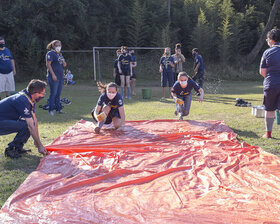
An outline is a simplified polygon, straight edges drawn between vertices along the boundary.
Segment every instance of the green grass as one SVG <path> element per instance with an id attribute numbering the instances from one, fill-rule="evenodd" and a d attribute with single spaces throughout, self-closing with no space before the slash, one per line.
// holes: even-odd
<path id="1" fill-rule="evenodd" d="M 279 148 L 280 139 L 279 128 L 274 122 L 273 133 L 274 139 L 266 140 L 260 137 L 265 133 L 264 119 L 260 118 L 256 118 L 251 115 L 251 108 L 241 107 L 234 106 L 236 98 L 241 98 L 252 103 L 252 105 L 262 105 L 262 82 L 255 82 L 218 81 L 214 83 L 205 83 L 205 98 L 203 103 L 199 103 L 194 95 L 190 113 L 187 119 L 194 120 L 222 120 L 238 134 L 238 141 L 244 141 L 251 145 L 256 145 L 273 154 L 280 155 Z M 41 139 L 44 145 L 51 142 L 65 131 L 69 127 L 73 125 L 80 119 L 91 120 L 90 112 L 95 105 L 99 94 L 92 81 L 80 83 L 74 86 L 64 86 L 62 97 L 66 97 L 73 101 L 71 105 L 65 106 L 64 111 L 68 114 L 50 117 L 47 112 L 41 109 L 36 106 L 36 113 L 39 123 L 39 130 Z M 4 150 L 8 142 L 12 140 L 15 135 L 0 136 L 0 208 L 7 199 L 39 164 L 41 156 L 34 147 L 32 139 L 28 141 L 25 148 L 29 148 L 33 151 L 19 159 L 13 160 L 4 157 Z M 145 87 L 152 88 L 152 99 L 148 100 L 142 100 L 141 91 L 144 85 L 144 81 L 138 82 L 137 96 L 132 101 L 125 100 L 125 104 L 126 120 L 172 119 L 176 119 L 173 113 L 175 108 L 174 102 L 170 99 L 167 99 L 163 102 L 159 102 L 162 92 L 158 82 L 153 82 L 145 83 Z M 22 84 L 17 84 L 17 90 L 23 89 L 27 83 Z M 38 104 L 44 105 L 47 99 L 44 100 Z"/>

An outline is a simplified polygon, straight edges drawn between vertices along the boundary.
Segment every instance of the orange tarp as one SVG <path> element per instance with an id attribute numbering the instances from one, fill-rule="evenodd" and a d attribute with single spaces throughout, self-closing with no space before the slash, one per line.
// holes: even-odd
<path id="1" fill-rule="evenodd" d="M 155 120 L 153 121 L 133 121 L 127 122 L 123 130 L 102 129 L 100 135 L 94 134 L 93 129 L 94 125 L 90 122 L 80 121 L 47 146 L 52 153 L 42 159 L 36 171 L 32 172 L 20 187 L 9 198 L 0 211 L 0 223 L 115 223 L 119 224 L 128 223 L 206 223 L 238 223 L 247 224 L 254 223 L 273 224 L 280 223 L 280 161 L 277 156 L 264 152 L 261 148 L 238 142 L 235 133 L 221 121 L 189 121 Z"/>

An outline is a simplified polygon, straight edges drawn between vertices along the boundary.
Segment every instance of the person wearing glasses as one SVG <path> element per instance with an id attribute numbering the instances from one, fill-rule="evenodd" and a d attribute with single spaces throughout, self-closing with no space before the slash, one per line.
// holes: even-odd
<path id="1" fill-rule="evenodd" d="M 39 136 L 37 119 L 35 115 L 35 109 L 34 111 L 35 104 L 45 97 L 45 91 L 47 84 L 46 82 L 37 79 L 33 79 L 28 84 L 27 88 L 14 95 L 8 97 L 0 101 L 0 135 L 7 135 L 13 133 L 17 133 L 14 139 L 10 142 L 5 150 L 5 156 L 12 158 L 17 158 L 21 157 L 21 154 L 29 151 L 23 149 L 24 144 L 29 140 L 30 134 L 33 138 L 34 142 L 34 146 L 37 147 L 39 152 L 44 155 L 49 154 L 41 142 Z"/>
<path id="2" fill-rule="evenodd" d="M 263 137 L 269 139 L 271 138 L 271 134 L 274 121 L 275 117 L 275 111 L 279 112 L 280 106 L 280 29 L 272 29 L 267 33 L 267 37 L 266 41 L 270 48 L 267 49 L 263 54 L 261 59 L 259 71 L 260 75 L 264 77 L 263 86 L 263 90 L 264 94 L 263 99 L 263 103 L 265 111 L 265 120 L 266 132 Z"/>

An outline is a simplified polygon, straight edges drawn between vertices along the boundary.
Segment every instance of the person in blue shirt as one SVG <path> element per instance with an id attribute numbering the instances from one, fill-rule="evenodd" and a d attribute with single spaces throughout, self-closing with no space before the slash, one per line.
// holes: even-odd
<path id="1" fill-rule="evenodd" d="M 46 55 L 47 78 L 50 88 L 50 93 L 48 101 L 49 103 L 49 113 L 52 117 L 54 115 L 54 111 L 55 109 L 57 113 L 63 114 L 64 112 L 62 110 L 62 106 L 60 102 L 60 98 L 64 81 L 64 68 L 67 65 L 63 56 L 61 52 L 61 42 L 58 40 L 53 40 L 47 45 L 46 49 L 49 50 Z"/>
<path id="2" fill-rule="evenodd" d="M 118 67 L 118 59 L 121 53 L 121 51 L 119 48 L 116 52 L 117 57 L 114 62 L 113 76 L 116 84 L 119 86 L 121 86 L 121 82 L 120 75 Z"/>
<path id="3" fill-rule="evenodd" d="M 92 113 L 93 119 L 98 122 L 97 123 L 95 129 L 94 128 L 95 133 L 99 134 L 103 124 L 108 124 L 113 123 L 113 124 L 116 129 L 122 126 L 124 126 L 125 122 L 125 115 L 122 96 L 118 93 L 118 85 L 112 82 L 106 85 L 105 85 L 100 82 L 97 83 L 100 92 L 101 94 L 98 100 L 96 107 L 92 110 L 91 115 Z"/>
<path id="4" fill-rule="evenodd" d="M 121 49 L 122 54 L 119 56 L 118 61 L 118 67 L 121 79 L 121 93 L 122 97 L 124 97 L 124 93 L 125 83 L 126 85 L 127 91 L 127 95 L 128 99 L 131 99 L 130 92 L 130 76 L 132 76 L 132 64 L 131 57 L 128 53 L 128 49 L 126 46 L 122 46 Z"/>
<path id="5" fill-rule="evenodd" d="M 4 92 L 6 93 L 6 97 L 8 97 L 9 96 L 11 91 L 15 91 L 15 87 L 14 76 L 16 75 L 15 62 L 13 57 L 10 51 L 6 46 L 5 48 L 5 39 L 2 37 L 0 37 L 0 99 L 1 101 L 2 93 Z"/>
<path id="6" fill-rule="evenodd" d="M 173 86 L 174 82 L 173 69 L 175 65 L 174 59 L 171 55 L 171 51 L 169 47 L 167 47 L 166 49 L 165 47 L 164 53 L 161 58 L 159 63 L 160 63 L 159 71 L 161 74 L 161 85 L 163 89 L 163 95 L 162 99 L 166 98 L 166 93 L 167 81 L 170 88 Z"/>
<path id="7" fill-rule="evenodd" d="M 38 151 L 44 155 L 49 154 L 41 142 L 39 136 L 38 128 L 38 124 L 34 108 L 36 103 L 40 101 L 45 95 L 45 91 L 47 83 L 37 79 L 33 79 L 28 84 L 27 88 L 14 95 L 8 97 L 0 101 L 0 135 L 7 135 L 13 133 L 17 133 L 13 141 L 9 143 L 7 148 L 5 150 L 5 156 L 13 158 L 18 158 L 22 155 L 19 154 L 26 152 L 23 148 L 24 144 L 29 140 L 30 135 L 32 136 L 34 141 L 34 145 L 38 148 Z"/>
<path id="8" fill-rule="evenodd" d="M 199 53 L 199 50 L 196 48 L 195 47 L 192 51 L 192 54 L 194 58 L 194 73 L 193 80 L 197 82 L 202 87 L 203 87 L 204 77 L 204 72 L 205 68 L 204 67 L 204 63 L 202 57 Z"/>
<path id="9" fill-rule="evenodd" d="M 130 57 L 131 55 L 132 67 L 132 76 L 130 77 L 131 89 L 132 95 L 135 96 L 136 94 L 135 90 L 136 84 L 136 76 L 135 69 L 137 65 L 136 57 L 135 54 L 134 49 L 132 49 L 129 51 Z"/>
<path id="10" fill-rule="evenodd" d="M 280 106 L 280 29 L 272 29 L 267 33 L 267 37 L 266 41 L 270 48 L 266 50 L 263 54 L 261 59 L 259 73 L 264 77 L 263 86 L 263 90 L 264 94 L 263 99 L 263 103 L 265 111 L 265 118 L 266 134 L 262 137 L 267 138 L 271 138 L 272 129 L 275 117 L 275 109 L 279 112 Z"/>
<path id="11" fill-rule="evenodd" d="M 197 83 L 190 79 L 186 72 L 180 72 L 178 75 L 178 80 L 173 86 L 171 90 L 171 93 L 174 99 L 176 105 L 176 109 L 174 113 L 176 116 L 179 115 L 179 120 L 183 120 L 183 117 L 188 115 L 190 110 L 192 98 L 192 89 L 193 89 L 198 93 L 200 93 L 199 102 L 202 102 L 203 100 L 204 91 L 203 90 Z"/>

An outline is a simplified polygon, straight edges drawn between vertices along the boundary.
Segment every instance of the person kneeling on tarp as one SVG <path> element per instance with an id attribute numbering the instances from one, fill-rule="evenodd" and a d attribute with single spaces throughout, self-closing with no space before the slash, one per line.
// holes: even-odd
<path id="1" fill-rule="evenodd" d="M 176 109 L 174 113 L 176 116 L 179 115 L 179 120 L 183 120 L 183 116 L 187 116 L 189 113 L 191 105 L 192 96 L 191 92 L 193 88 L 197 93 L 200 93 L 199 102 L 202 102 L 204 93 L 203 89 L 195 82 L 189 78 L 189 76 L 185 73 L 187 72 L 180 72 L 178 75 L 178 79 L 175 83 L 171 89 L 171 94 L 173 97 L 176 105 Z"/>
<path id="2" fill-rule="evenodd" d="M 26 89 L 23 90 L 16 94 L 4 99 L 0 101 L 0 135 L 7 135 L 13 133 L 17 133 L 13 141 L 8 144 L 8 148 L 5 149 L 5 156 L 12 158 L 19 158 L 21 153 L 28 151 L 23 149 L 23 145 L 27 142 L 31 134 L 34 140 L 34 144 L 38 149 L 38 151 L 44 155 L 48 155 L 48 152 L 43 145 L 40 140 L 38 130 L 38 123 L 35 114 L 35 109 L 34 111 L 35 104 L 45 97 L 45 91 L 47 84 L 46 82 L 36 79 L 32 79 L 29 83 Z"/>
<path id="3" fill-rule="evenodd" d="M 93 119 L 97 121 L 97 124 L 94 130 L 96 134 L 100 133 L 100 129 L 102 128 L 103 124 L 109 124 L 113 122 L 113 124 L 116 129 L 122 126 L 124 126 L 125 120 L 125 114 L 123 104 L 123 100 L 121 96 L 118 92 L 118 85 L 112 82 L 106 85 L 105 85 L 100 82 L 97 83 L 97 84 L 99 91 L 101 95 L 98 100 L 96 107 L 93 109 L 92 113 Z"/>

